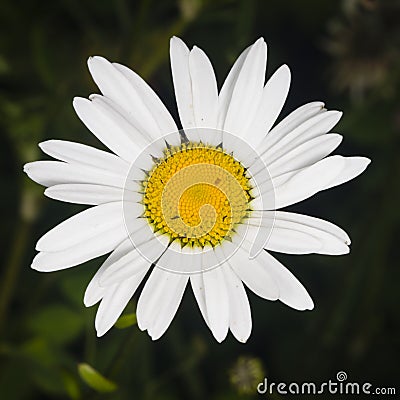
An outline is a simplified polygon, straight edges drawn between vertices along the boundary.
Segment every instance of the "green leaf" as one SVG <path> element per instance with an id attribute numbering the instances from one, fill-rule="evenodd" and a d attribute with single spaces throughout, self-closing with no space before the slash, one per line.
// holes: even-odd
<path id="1" fill-rule="evenodd" d="M 118 318 L 118 319 L 115 324 L 115 327 L 119 329 L 124 329 L 134 325 L 137 323 L 136 314 L 134 313 L 128 313 L 130 314 L 125 314 Z"/>
<path id="2" fill-rule="evenodd" d="M 68 394 L 71 400 L 78 400 L 81 398 L 80 389 L 78 382 L 76 377 L 68 372 L 69 371 L 64 371 L 62 375 L 63 380 L 66 391 Z"/>
<path id="3" fill-rule="evenodd" d="M 81 363 L 77 365 L 79 374 L 84 382 L 89 386 L 95 390 L 101 393 L 112 392 L 117 389 L 117 385 L 115 383 L 101 375 L 99 372 L 86 363 Z"/>
<path id="4" fill-rule="evenodd" d="M 65 297 L 74 305 L 78 307 L 78 308 L 82 308 L 82 299 L 87 285 L 91 278 L 94 273 L 89 269 L 83 268 L 83 269 L 72 271 L 66 271 L 65 275 L 60 283 L 60 288 Z"/>
<path id="5" fill-rule="evenodd" d="M 75 339 L 82 331 L 84 327 L 84 321 L 83 312 L 81 313 L 77 312 L 70 308 L 61 304 L 53 304 L 41 309 L 29 317 L 28 322 L 28 326 L 31 332 L 40 337 L 53 343 L 61 344 L 68 343 Z"/>

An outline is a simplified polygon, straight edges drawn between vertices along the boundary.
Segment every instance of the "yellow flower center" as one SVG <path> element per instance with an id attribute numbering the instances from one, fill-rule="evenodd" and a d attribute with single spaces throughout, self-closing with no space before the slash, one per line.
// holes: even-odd
<path id="1" fill-rule="evenodd" d="M 147 180 L 143 181 L 144 195 L 145 216 L 156 231 L 169 235 L 172 240 L 179 240 L 182 246 L 187 245 L 202 247 L 209 245 L 214 246 L 231 237 L 236 226 L 241 223 L 250 211 L 251 187 L 246 169 L 231 155 L 226 153 L 219 147 L 210 146 L 202 143 L 193 143 L 189 142 L 179 146 L 167 147 L 164 151 L 164 158 L 156 160 L 153 168 L 150 172 Z"/>

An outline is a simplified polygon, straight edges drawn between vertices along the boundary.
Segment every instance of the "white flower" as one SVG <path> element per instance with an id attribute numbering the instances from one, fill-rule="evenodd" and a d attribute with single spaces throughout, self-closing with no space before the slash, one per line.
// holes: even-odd
<path id="1" fill-rule="evenodd" d="M 241 54 L 233 66 L 219 93 L 212 65 L 204 52 L 196 47 L 190 51 L 180 39 L 173 37 L 170 45 L 171 66 L 177 104 L 183 131 L 179 131 L 172 117 L 152 89 L 135 73 L 123 65 L 112 63 L 101 57 L 89 58 L 89 70 L 103 95 L 91 95 L 89 99 L 75 98 L 73 104 L 79 117 L 87 127 L 112 153 L 73 142 L 51 140 L 40 144 L 42 151 L 60 161 L 38 161 L 27 164 L 24 169 L 31 179 L 47 187 L 45 194 L 53 199 L 94 206 L 66 220 L 44 235 L 35 246 L 38 251 L 31 268 L 47 272 L 72 267 L 104 254 L 112 252 L 88 285 L 84 298 L 85 306 L 91 306 L 100 302 L 95 323 L 98 336 L 105 334 L 114 324 L 146 275 L 151 272 L 138 301 L 137 318 L 139 329 L 146 330 L 153 339 L 158 339 L 168 328 L 177 310 L 189 279 L 203 318 L 218 341 L 224 340 L 229 329 L 238 340 L 244 342 L 249 338 L 252 323 L 249 303 L 243 283 L 262 298 L 280 301 L 297 310 L 313 309 L 313 301 L 303 286 L 269 251 L 293 254 L 346 254 L 351 240 L 342 229 L 327 221 L 303 215 L 275 210 L 297 203 L 321 191 L 346 182 L 362 173 L 371 161 L 362 157 L 327 156 L 341 143 L 342 137 L 330 131 L 340 119 L 342 112 L 326 110 L 322 102 L 312 102 L 300 107 L 274 126 L 286 99 L 290 83 L 290 71 L 286 65 L 281 66 L 265 84 L 267 48 L 263 39 L 258 40 Z"/>

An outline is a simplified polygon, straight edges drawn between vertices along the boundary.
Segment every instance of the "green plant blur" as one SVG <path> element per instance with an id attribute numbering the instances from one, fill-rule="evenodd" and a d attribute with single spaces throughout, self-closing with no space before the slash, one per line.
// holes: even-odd
<path id="1" fill-rule="evenodd" d="M 292 0 L 191 0 L 143 1 L 69 0 L 52 1 L 26 0 L 2 0 L 0 7 L 0 180 L 1 185 L 0 358 L 0 399 L 155 399 L 214 399 L 257 398 L 256 385 L 265 376 L 275 382 L 328 381 L 343 369 L 352 381 L 370 382 L 375 386 L 395 386 L 399 384 L 400 324 L 399 314 L 400 270 L 396 249 L 400 235 L 399 214 L 400 160 L 400 2 L 396 0 L 348 0 L 344 1 Z M 290 209 L 333 221 L 347 230 L 353 241 L 351 254 L 339 257 L 317 256 L 278 256 L 308 288 L 317 305 L 313 312 L 299 313 L 280 304 L 264 301 L 251 294 L 253 332 L 247 344 L 240 344 L 230 337 L 221 345 L 216 343 L 203 321 L 189 289 L 169 331 L 156 343 L 136 328 L 134 315 L 127 316 L 103 338 L 97 340 L 94 328 L 95 307 L 86 310 L 82 303 L 84 289 L 102 260 L 97 259 L 75 268 L 56 273 L 42 274 L 29 269 L 37 239 L 50 228 L 82 208 L 77 206 L 45 199 L 42 188 L 28 180 L 22 172 L 23 164 L 43 157 L 36 144 L 50 138 L 71 140 L 102 147 L 73 113 L 71 101 L 75 95 L 85 96 L 97 90 L 86 68 L 88 55 L 101 55 L 129 66 L 147 79 L 176 117 L 168 56 L 169 37 L 173 35 L 181 36 L 190 45 L 196 44 L 206 51 L 213 62 L 220 84 L 238 53 L 261 35 L 269 44 L 268 76 L 282 63 L 287 63 L 292 69 L 292 87 L 282 115 L 311 100 L 324 100 L 328 108 L 344 110 L 344 117 L 335 129 L 345 137 L 339 151 L 343 155 L 366 155 L 373 161 L 365 174 L 346 185 L 322 193 Z M 134 313 L 135 305 L 132 301 L 125 313 Z"/>

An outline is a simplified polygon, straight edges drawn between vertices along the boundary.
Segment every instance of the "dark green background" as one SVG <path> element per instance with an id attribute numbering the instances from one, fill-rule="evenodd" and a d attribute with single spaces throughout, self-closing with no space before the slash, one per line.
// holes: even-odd
<path id="1" fill-rule="evenodd" d="M 399 246 L 400 118 L 399 88 L 400 84 L 400 6 L 397 0 L 300 1 L 210 0 L 155 1 L 3 0 L 0 4 L 0 196 L 1 200 L 0 343 L 0 398 L 6 400 L 19 399 L 215 399 L 256 398 L 257 374 L 278 382 L 326 381 L 334 378 L 339 370 L 347 371 L 349 381 L 370 382 L 375 386 L 396 387 L 400 393 L 398 357 L 400 353 L 399 287 L 400 271 L 397 251 Z M 113 329 L 102 339 L 95 338 L 94 321 L 95 308 L 85 309 L 82 300 L 85 287 L 102 260 L 98 259 L 72 269 L 56 273 L 41 274 L 30 269 L 36 240 L 50 228 L 82 208 L 45 199 L 41 189 L 22 174 L 23 163 L 42 158 L 36 143 L 52 137 L 101 146 L 74 114 L 71 103 L 73 97 L 97 92 L 85 65 L 88 55 L 101 55 L 129 66 L 147 79 L 176 117 L 176 112 L 168 58 L 168 42 L 171 35 L 181 36 L 190 45 L 196 44 L 210 55 L 220 85 L 238 53 L 261 35 L 269 45 L 268 76 L 283 62 L 292 69 L 292 86 L 283 115 L 307 101 L 324 100 L 328 108 L 344 110 L 344 117 L 334 130 L 344 135 L 344 142 L 337 151 L 342 155 L 366 155 L 373 160 L 366 173 L 346 185 L 322 193 L 290 209 L 330 220 L 345 228 L 354 242 L 348 256 L 278 256 L 308 288 L 316 304 L 315 311 L 300 313 L 281 304 L 264 301 L 250 294 L 253 318 L 253 332 L 247 344 L 240 344 L 230 336 L 223 344 L 217 344 L 203 321 L 189 289 L 169 330 L 155 343 L 135 326 L 123 330 Z M 97 393 L 83 382 L 76 369 L 79 362 L 87 362 L 118 385 L 118 390 L 110 394 Z M 240 368 L 244 356 L 251 368 Z M 246 381 L 251 393 L 242 394 Z M 240 384 L 231 378 L 240 374 Z"/>

